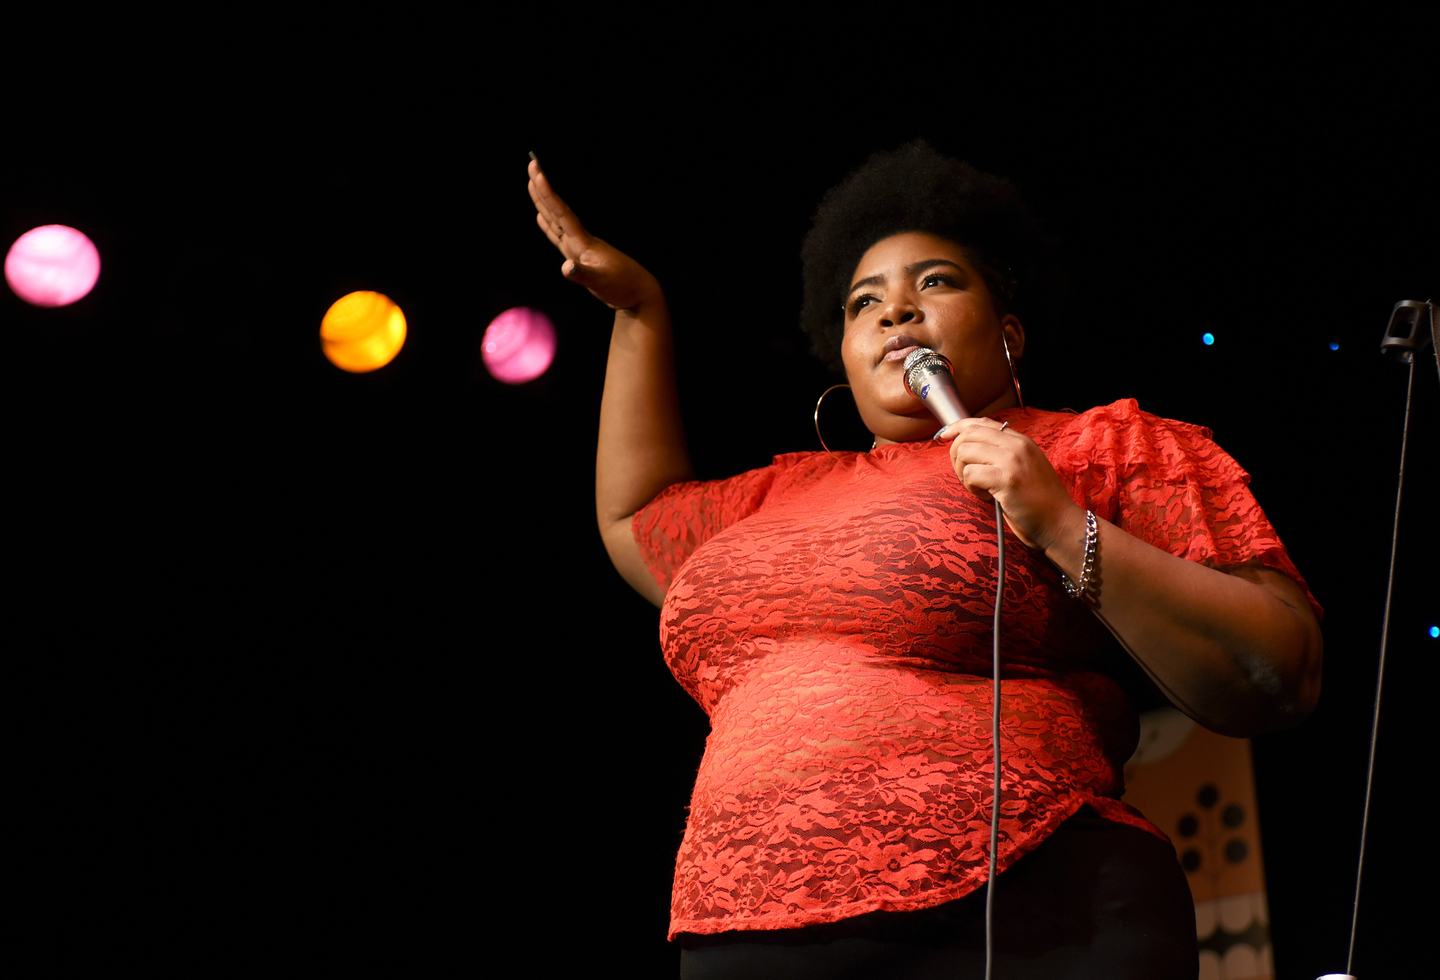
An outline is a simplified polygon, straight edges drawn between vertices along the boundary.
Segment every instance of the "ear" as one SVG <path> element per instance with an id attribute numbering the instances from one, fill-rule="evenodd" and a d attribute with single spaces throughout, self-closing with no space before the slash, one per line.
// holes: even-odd
<path id="1" fill-rule="evenodd" d="M 1025 332 L 1021 322 L 1015 315 L 1007 315 L 1001 320 L 1003 333 L 1012 359 L 1017 362 L 1022 358 L 1025 347 Z"/>

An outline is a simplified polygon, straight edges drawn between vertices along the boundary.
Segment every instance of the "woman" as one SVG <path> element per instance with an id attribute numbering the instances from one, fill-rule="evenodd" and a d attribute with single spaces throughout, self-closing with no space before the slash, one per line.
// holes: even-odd
<path id="1" fill-rule="evenodd" d="M 971 976 L 983 969 L 983 903 L 991 803 L 989 667 L 997 500 L 1017 547 L 1009 548 L 1002 625 L 1002 792 L 996 904 L 996 976 L 1194 977 L 1194 908 L 1167 841 L 1122 802 L 1121 767 L 1136 743 L 1135 715 L 1112 676 L 1116 640 L 1181 710 L 1217 732 L 1240 736 L 1299 722 L 1317 699 L 1322 645 L 1312 600 L 1233 462 L 1198 428 L 1144 414 L 1129 400 L 1074 416 L 1022 407 L 1012 364 L 1025 354 L 1025 329 L 1011 300 L 1035 225 L 1009 184 L 915 144 L 875 157 L 825 198 L 805 246 L 806 327 L 820 356 L 842 366 L 875 446 L 865 454 L 796 453 L 729 480 L 693 483 L 672 380 L 670 323 L 659 283 L 637 263 L 587 233 L 532 161 L 530 188 L 540 226 L 565 257 L 561 272 L 616 310 L 601 413 L 596 508 L 606 548 L 622 576 L 661 609 L 661 642 L 672 671 L 712 719 L 676 872 L 671 924 L 686 977 Z M 949 357 L 969 418 L 943 428 L 901 382 L 905 354 L 923 345 Z"/>

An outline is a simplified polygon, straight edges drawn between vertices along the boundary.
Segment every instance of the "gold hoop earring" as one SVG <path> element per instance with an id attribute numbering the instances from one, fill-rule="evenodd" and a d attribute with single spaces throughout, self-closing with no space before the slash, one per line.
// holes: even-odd
<path id="1" fill-rule="evenodd" d="M 815 429 L 822 448 L 833 457 L 840 458 L 839 455 L 829 448 L 824 439 L 820 429 L 818 418 L 821 404 L 826 396 L 830 393 L 839 388 L 851 389 L 851 386 L 847 384 L 836 384 L 825 390 L 817 400 L 814 413 L 814 419 Z"/>
<path id="2" fill-rule="evenodd" d="M 1021 408 L 1025 407 L 1023 397 L 1013 361 L 1008 345 L 1008 341 L 1005 336 L 1002 328 L 1002 343 L 1017 399 Z"/>

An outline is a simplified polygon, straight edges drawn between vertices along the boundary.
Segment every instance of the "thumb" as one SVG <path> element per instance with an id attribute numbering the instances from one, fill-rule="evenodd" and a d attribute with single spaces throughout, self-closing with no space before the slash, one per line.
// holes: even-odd
<path id="1" fill-rule="evenodd" d="M 562 275 L 567 279 L 582 285 L 587 285 L 591 277 L 590 270 L 571 259 L 566 259 L 561 268 Z"/>

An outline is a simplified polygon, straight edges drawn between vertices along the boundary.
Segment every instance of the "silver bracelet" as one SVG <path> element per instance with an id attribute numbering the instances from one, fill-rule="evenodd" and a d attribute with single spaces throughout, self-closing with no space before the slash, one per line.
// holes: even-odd
<path id="1" fill-rule="evenodd" d="M 1089 590 L 1097 553 L 1098 539 L 1098 525 L 1094 511 L 1086 510 L 1086 521 L 1085 552 L 1079 584 L 1074 583 L 1062 570 L 1061 577 L 1063 586 L 1070 597 L 1082 600 Z"/>

